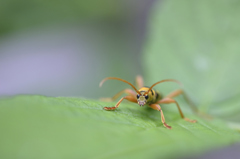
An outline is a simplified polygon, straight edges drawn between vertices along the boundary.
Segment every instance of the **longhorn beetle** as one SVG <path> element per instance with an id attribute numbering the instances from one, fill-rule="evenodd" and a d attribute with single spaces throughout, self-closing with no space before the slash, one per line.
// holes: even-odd
<path id="1" fill-rule="evenodd" d="M 140 105 L 138 106 L 143 106 L 146 104 L 150 106 L 153 109 L 160 111 L 161 115 L 161 120 L 163 124 L 166 128 L 171 129 L 171 125 L 170 127 L 165 121 L 164 115 L 160 105 L 158 104 L 166 104 L 175 103 L 182 118 L 187 121 L 193 123 L 197 122 L 195 121 L 197 120 L 192 120 L 184 117 L 184 115 L 178 103 L 173 98 L 181 94 L 183 94 L 186 100 L 190 103 L 190 101 L 184 92 L 180 89 L 174 91 L 168 95 L 164 97 L 157 91 L 153 89 L 152 88 L 156 85 L 165 82 L 175 82 L 181 85 L 182 84 L 178 81 L 173 79 L 167 79 L 159 81 L 155 83 L 150 87 L 143 86 L 143 80 L 141 76 L 137 76 L 136 79 L 136 83 L 139 90 L 137 90 L 134 86 L 134 85 L 127 81 L 120 78 L 114 77 L 109 77 L 105 78 L 100 82 L 99 86 L 101 87 L 105 81 L 112 79 L 113 80 L 118 80 L 126 83 L 130 85 L 135 91 L 135 93 L 133 90 L 129 89 L 125 89 L 121 91 L 111 98 L 104 98 L 105 101 L 112 101 L 118 98 L 121 94 L 125 93 L 128 95 L 121 98 L 114 107 L 104 107 L 105 110 L 114 110 L 119 107 L 120 103 L 125 99 L 132 102 L 137 103 Z M 192 110 L 196 111 L 196 108 L 192 106 Z"/>

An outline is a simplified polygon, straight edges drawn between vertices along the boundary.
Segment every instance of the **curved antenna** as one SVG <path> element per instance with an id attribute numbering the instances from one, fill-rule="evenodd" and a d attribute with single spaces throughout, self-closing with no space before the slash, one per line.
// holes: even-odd
<path id="1" fill-rule="evenodd" d="M 114 80 L 118 80 L 126 83 L 130 85 L 130 87 L 131 85 L 133 89 L 139 94 L 141 94 L 131 83 L 127 81 L 120 78 L 114 77 L 109 77 L 105 78 L 100 82 L 99 87 L 101 87 L 105 81 L 112 79 Z"/>
<path id="2" fill-rule="evenodd" d="M 148 94 L 151 89 L 156 85 L 160 83 L 171 81 L 169 82 L 175 82 L 179 84 L 181 87 L 182 85 L 183 84 L 178 81 L 173 79 L 164 79 L 166 80 L 162 80 L 155 83 L 149 88 L 147 92 L 144 93 L 144 95 Z"/>

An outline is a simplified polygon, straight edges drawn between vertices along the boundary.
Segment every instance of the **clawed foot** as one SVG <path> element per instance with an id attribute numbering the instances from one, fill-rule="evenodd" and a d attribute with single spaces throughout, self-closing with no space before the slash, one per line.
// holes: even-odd
<path id="1" fill-rule="evenodd" d="M 168 129 L 172 129 L 172 127 L 165 123 L 163 123 L 164 127 L 166 127 Z"/>
<path id="2" fill-rule="evenodd" d="M 105 107 L 102 109 L 107 110 L 113 110 L 117 108 L 115 107 Z"/>
<path id="3" fill-rule="evenodd" d="M 184 118 L 184 120 L 192 123 L 196 123 L 198 121 L 196 120 L 192 120 L 188 118 Z"/>

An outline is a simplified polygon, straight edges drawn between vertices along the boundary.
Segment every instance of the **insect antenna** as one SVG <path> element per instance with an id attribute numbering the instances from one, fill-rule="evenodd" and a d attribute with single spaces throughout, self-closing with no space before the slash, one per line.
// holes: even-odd
<path id="1" fill-rule="evenodd" d="M 166 80 L 162 80 L 155 83 L 150 87 L 146 93 L 144 93 L 144 95 L 148 94 L 151 89 L 156 85 L 160 83 L 167 82 L 175 82 L 179 84 L 181 87 L 182 85 L 183 84 L 178 81 L 173 79 L 164 79 Z"/>
<path id="2" fill-rule="evenodd" d="M 100 82 L 99 87 L 101 87 L 105 81 L 112 79 L 114 80 L 118 80 L 124 82 L 128 84 L 139 94 L 142 94 L 133 86 L 134 85 L 129 82 L 120 78 L 114 77 L 108 77 L 106 78 L 105 78 Z"/>

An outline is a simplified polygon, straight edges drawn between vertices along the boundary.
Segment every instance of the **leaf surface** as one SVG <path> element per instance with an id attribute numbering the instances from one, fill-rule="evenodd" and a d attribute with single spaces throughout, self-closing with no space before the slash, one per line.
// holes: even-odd
<path id="1" fill-rule="evenodd" d="M 207 122 L 196 116 L 189 114 L 185 114 L 190 118 L 198 119 L 198 123 L 190 123 L 181 119 L 179 114 L 173 111 L 165 111 L 167 123 L 174 128 L 171 130 L 164 128 L 161 122 L 160 113 L 154 110 L 129 103 L 122 103 L 118 109 L 114 111 L 107 111 L 103 110 L 103 106 L 112 106 L 116 103 L 109 103 L 92 100 L 75 98 L 35 96 L 17 96 L 12 98 L 0 99 L 0 123 L 1 127 L 0 146 L 0 158 L 7 158 L 78 158 L 140 158 L 179 157 L 202 152 L 214 148 L 232 144 L 240 139 L 239 134 L 226 126 L 224 122 L 217 120 L 211 122 Z"/>

